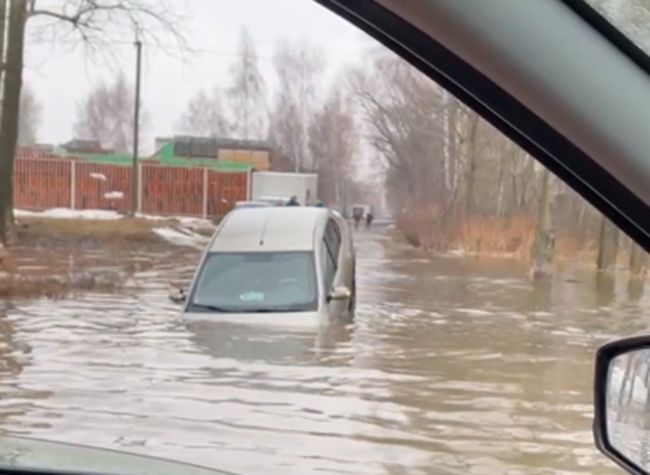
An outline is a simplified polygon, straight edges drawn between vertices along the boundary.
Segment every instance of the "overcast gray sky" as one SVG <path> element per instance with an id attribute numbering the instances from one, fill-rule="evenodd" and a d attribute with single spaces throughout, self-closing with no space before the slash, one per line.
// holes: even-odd
<path id="1" fill-rule="evenodd" d="M 149 125 L 143 145 L 146 151 L 151 150 L 154 136 L 167 135 L 175 132 L 175 126 L 189 99 L 200 88 L 210 89 L 216 84 L 226 88 L 228 69 L 236 51 L 241 26 L 246 26 L 256 42 L 262 74 L 273 87 L 272 55 L 278 42 L 284 38 L 305 40 L 322 50 L 328 63 L 327 78 L 346 64 L 358 62 L 362 52 L 372 43 L 363 33 L 310 0 L 168 0 L 168 4 L 186 17 L 183 27 L 190 47 L 198 51 L 185 55 L 185 60 L 180 59 L 178 49 L 171 55 L 157 48 L 144 48 L 143 101 L 149 113 Z M 97 81 L 111 78 L 120 67 L 131 80 L 134 75 L 135 50 L 131 44 L 114 44 L 112 59 L 103 60 L 101 56 L 88 57 L 82 48 L 74 48 L 68 43 L 50 44 L 32 41 L 27 47 L 25 78 L 44 107 L 38 141 L 58 144 L 72 137 L 77 104 Z M 28 40 L 36 33 L 33 24 L 28 32 Z M 128 42 L 133 38 L 122 38 Z"/>

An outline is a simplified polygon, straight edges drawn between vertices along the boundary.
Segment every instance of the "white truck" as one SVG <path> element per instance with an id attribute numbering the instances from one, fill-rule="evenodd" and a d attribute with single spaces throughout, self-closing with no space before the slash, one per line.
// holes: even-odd
<path id="1" fill-rule="evenodd" d="M 366 215 L 371 212 L 371 206 L 367 204 L 354 204 L 350 207 L 348 215 L 353 218 L 358 215 L 362 220 Z"/>
<path id="2" fill-rule="evenodd" d="M 260 171 L 252 173 L 252 183 L 250 200 L 257 202 L 265 202 L 278 205 L 285 204 L 292 196 L 296 196 L 300 205 L 314 205 L 318 199 L 317 190 L 317 175 L 310 173 L 301 173 Z"/>

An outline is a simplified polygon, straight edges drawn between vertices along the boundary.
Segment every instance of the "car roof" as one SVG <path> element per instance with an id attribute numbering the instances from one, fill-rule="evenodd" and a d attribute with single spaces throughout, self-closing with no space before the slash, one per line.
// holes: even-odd
<path id="1" fill-rule="evenodd" d="M 273 206 L 273 205 L 267 202 L 251 200 L 247 201 L 240 201 L 236 202 L 235 206 L 238 207 L 269 207 Z"/>
<path id="2" fill-rule="evenodd" d="M 255 208 L 241 208 L 233 210 L 226 216 L 216 232 L 209 251 L 216 252 L 248 252 L 281 251 L 302 251 L 313 250 L 315 246 L 315 240 L 320 230 L 324 229 L 330 214 L 328 210 L 322 208 L 302 207 L 259 207 Z"/>

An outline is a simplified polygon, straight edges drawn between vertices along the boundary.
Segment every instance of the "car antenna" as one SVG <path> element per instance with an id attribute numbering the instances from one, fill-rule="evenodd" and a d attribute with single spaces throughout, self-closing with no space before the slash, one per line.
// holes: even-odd
<path id="1" fill-rule="evenodd" d="M 264 222 L 261 232 L 259 244 L 261 246 L 265 245 L 264 244 L 264 240 L 265 234 L 267 227 L 269 219 L 269 216 L 267 215 Z M 268 213 L 269 215 L 272 213 Z"/>

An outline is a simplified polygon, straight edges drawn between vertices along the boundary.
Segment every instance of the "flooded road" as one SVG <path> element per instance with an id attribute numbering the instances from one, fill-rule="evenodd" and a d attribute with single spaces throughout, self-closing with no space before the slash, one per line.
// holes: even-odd
<path id="1" fill-rule="evenodd" d="M 566 273 L 550 284 L 533 286 L 527 279 L 525 267 L 510 261 L 432 257 L 395 242 L 386 231 L 357 234 L 359 299 L 355 326 L 334 325 L 317 331 L 183 321 L 166 295 L 169 276 L 190 273 L 199 255 L 195 251 L 138 255 L 127 288 L 118 294 L 85 293 L 59 300 L 35 299 L 0 303 L 0 432 L 98 446 L 201 464 L 239 473 L 434 473 L 438 474 L 621 473 L 594 450 L 591 433 L 591 391 L 593 350 L 604 340 L 647 328 L 650 317 L 650 300 L 623 280 L 597 280 L 592 273 Z"/>

